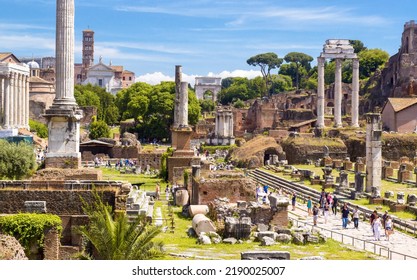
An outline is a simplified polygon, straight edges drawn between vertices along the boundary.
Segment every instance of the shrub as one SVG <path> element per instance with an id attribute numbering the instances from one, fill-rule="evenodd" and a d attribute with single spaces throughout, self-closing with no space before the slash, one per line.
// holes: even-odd
<path id="1" fill-rule="evenodd" d="M 89 137 L 92 139 L 105 138 L 109 138 L 110 136 L 110 129 L 107 124 L 103 121 L 93 121 L 90 126 L 90 130 Z"/>
<path id="2" fill-rule="evenodd" d="M 0 178 L 20 179 L 31 174 L 34 170 L 36 166 L 35 156 L 34 151 L 32 145 L 23 142 L 17 143 L 10 143 L 4 140 L 0 140 Z"/>
<path id="3" fill-rule="evenodd" d="M 44 124 L 40 122 L 33 120 L 29 120 L 30 131 L 36 133 L 36 135 L 42 138 L 47 138 L 48 136 L 48 127 Z"/>

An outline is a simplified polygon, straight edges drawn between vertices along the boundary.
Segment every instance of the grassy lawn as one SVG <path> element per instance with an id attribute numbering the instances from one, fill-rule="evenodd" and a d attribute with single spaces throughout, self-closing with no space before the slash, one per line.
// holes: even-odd
<path id="1" fill-rule="evenodd" d="M 113 168 L 107 168 L 101 167 L 100 170 L 102 170 L 103 174 L 103 180 L 125 181 L 129 182 L 133 184 L 143 183 L 144 184 L 139 187 L 142 189 L 149 191 L 153 191 L 155 190 L 155 186 L 157 182 L 161 182 L 161 179 L 156 176 L 147 175 L 141 174 L 122 174 L 117 170 Z M 160 186 L 163 186 L 162 182 Z"/>
<path id="2" fill-rule="evenodd" d="M 260 242 L 254 241 L 253 237 L 245 241 L 241 244 L 217 244 L 205 245 L 197 244 L 197 239 L 194 237 L 188 237 L 187 230 L 192 225 L 192 219 L 183 217 L 181 213 L 181 207 L 173 207 L 173 214 L 175 221 L 175 229 L 173 234 L 169 230 L 159 235 L 155 240 L 162 241 L 165 245 L 167 254 L 163 259 L 167 260 L 182 259 L 185 258 L 169 255 L 169 253 L 179 254 L 189 256 L 189 259 L 220 259 L 239 260 L 241 252 L 250 251 L 289 251 L 292 259 L 297 259 L 312 256 L 321 256 L 329 260 L 369 260 L 376 259 L 378 257 L 368 252 L 363 252 L 352 249 L 348 246 L 343 245 L 330 239 L 326 243 L 322 244 L 297 245 L 293 244 L 278 244 L 266 247 L 260 246 Z M 168 207 L 165 201 L 157 201 L 154 207 L 161 207 L 164 217 L 168 217 Z"/>

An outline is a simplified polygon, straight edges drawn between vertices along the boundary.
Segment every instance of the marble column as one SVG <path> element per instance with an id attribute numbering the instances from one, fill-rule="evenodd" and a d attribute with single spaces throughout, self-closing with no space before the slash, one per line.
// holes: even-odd
<path id="1" fill-rule="evenodd" d="M 74 106 L 76 103 L 74 96 L 74 13 L 75 15 L 74 0 L 57 0 L 57 4 L 56 11 L 57 15 L 56 30 L 56 96 L 54 101 L 54 105 Z"/>
<path id="2" fill-rule="evenodd" d="M 359 59 L 355 58 L 357 59 L 353 59 L 353 60 L 352 86 L 351 109 L 351 126 L 354 127 L 359 127 Z"/>
<path id="3" fill-rule="evenodd" d="M 10 109 L 9 105 L 10 101 L 10 74 L 8 77 L 7 75 L 4 81 L 4 127 L 7 128 L 5 129 L 10 128 Z"/>
<path id="4" fill-rule="evenodd" d="M 372 197 L 379 197 L 380 195 L 381 182 L 382 166 L 382 140 L 381 142 L 382 130 L 381 115 L 376 113 L 369 113 L 365 115 L 367 124 L 366 129 L 366 192 L 372 192 Z"/>
<path id="5" fill-rule="evenodd" d="M 17 109 L 16 107 L 17 115 L 17 127 L 20 128 L 22 124 L 22 115 L 23 107 L 22 96 L 23 92 L 22 87 L 22 74 L 18 74 L 17 77 L 17 95 L 16 93 L 17 101 Z"/>
<path id="6" fill-rule="evenodd" d="M 175 95 L 174 104 L 174 120 L 173 127 L 175 128 L 179 127 L 180 111 L 179 113 L 180 103 L 181 86 L 182 78 L 182 66 L 180 65 L 176 65 L 175 68 Z"/>
<path id="7" fill-rule="evenodd" d="M 14 110 L 15 104 L 15 96 L 16 92 L 15 87 L 15 73 L 11 73 L 10 76 L 10 86 L 9 103 L 8 103 L 10 119 L 9 120 L 9 124 L 10 128 L 15 128 L 15 108 Z"/>
<path id="8" fill-rule="evenodd" d="M 317 128 L 321 128 L 325 127 L 324 118 L 325 97 L 324 96 L 324 68 L 325 58 L 323 57 L 318 57 L 318 79 L 317 100 Z"/>
<path id="9" fill-rule="evenodd" d="M 26 82 L 25 102 L 25 126 L 28 130 L 30 129 L 29 124 L 30 111 L 29 106 L 30 102 L 30 98 L 29 94 L 30 90 L 29 76 L 26 76 L 25 82 Z"/>
<path id="10" fill-rule="evenodd" d="M 0 127 L 4 127 L 4 93 L 4 77 L 2 76 L 0 76 L 0 110 Z"/>
<path id="11" fill-rule="evenodd" d="M 335 93 L 334 100 L 334 126 L 337 127 L 341 127 L 342 125 L 341 107 L 342 103 L 342 63 L 341 59 L 338 58 L 334 61 L 336 62 L 335 77 L 335 84 L 334 95 Z"/>
<path id="12" fill-rule="evenodd" d="M 179 127 L 188 127 L 188 83 L 186 82 L 181 82 L 180 85 L 179 107 L 179 116 L 178 123 Z"/>

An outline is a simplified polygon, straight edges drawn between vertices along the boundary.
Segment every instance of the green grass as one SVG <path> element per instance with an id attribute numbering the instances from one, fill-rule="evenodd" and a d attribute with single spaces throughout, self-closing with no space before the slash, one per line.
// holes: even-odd
<path id="1" fill-rule="evenodd" d="M 292 259 L 297 259 L 312 256 L 320 256 L 330 260 L 358 260 L 377 259 L 376 256 L 368 252 L 363 252 L 353 249 L 348 246 L 339 243 L 330 239 L 326 243 L 322 244 L 294 245 L 296 244 L 278 244 L 266 247 L 260 246 L 260 242 L 256 241 L 252 238 L 243 242 L 242 244 L 223 244 L 225 243 L 205 245 L 197 244 L 197 238 L 187 236 L 187 229 L 192 225 L 192 219 L 183 217 L 181 213 L 181 207 L 173 207 L 173 214 L 175 221 L 175 232 L 171 233 L 169 230 L 159 235 L 154 241 L 162 241 L 165 245 L 167 254 L 163 259 L 167 260 L 184 259 L 180 257 L 169 255 L 169 253 L 179 254 L 189 256 L 193 259 L 201 258 L 208 259 L 220 259 L 239 260 L 241 252 L 250 251 L 289 251 Z M 154 207 L 160 207 L 165 218 L 167 216 L 168 207 L 165 202 L 157 201 Z"/>
<path id="2" fill-rule="evenodd" d="M 155 190 L 155 186 L 157 182 L 160 182 L 162 187 L 162 180 L 156 176 L 153 176 L 141 174 L 122 174 L 117 170 L 113 168 L 112 169 L 106 168 L 102 167 L 104 168 L 99 168 L 102 170 L 103 174 L 103 180 L 128 181 L 127 182 L 134 184 L 141 183 L 145 183 L 139 188 L 149 191 L 153 191 Z"/>

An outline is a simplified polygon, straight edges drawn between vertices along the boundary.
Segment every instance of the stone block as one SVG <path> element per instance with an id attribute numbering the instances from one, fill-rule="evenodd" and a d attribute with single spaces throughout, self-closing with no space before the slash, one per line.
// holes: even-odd
<path id="1" fill-rule="evenodd" d="M 290 253 L 286 251 L 248 251 L 246 252 L 242 252 L 241 255 L 241 260 L 290 260 Z"/>

